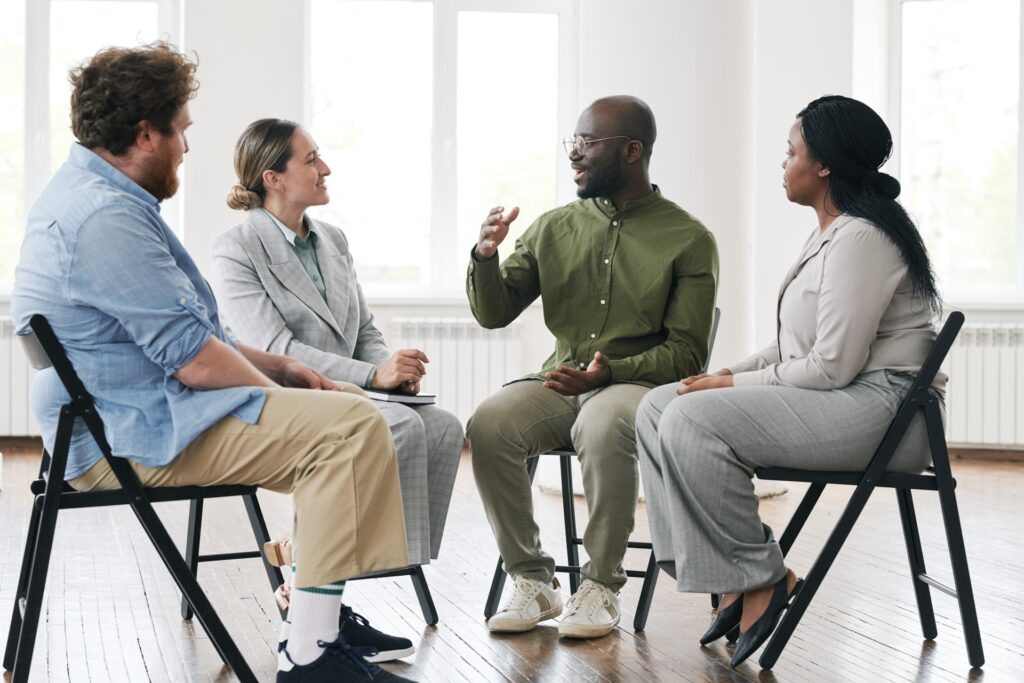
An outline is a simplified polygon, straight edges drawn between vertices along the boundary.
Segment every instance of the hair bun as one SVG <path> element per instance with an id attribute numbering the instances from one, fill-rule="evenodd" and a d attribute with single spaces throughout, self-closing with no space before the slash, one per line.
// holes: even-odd
<path id="1" fill-rule="evenodd" d="M 262 206 L 262 199 L 259 194 L 247 189 L 241 185 L 235 184 L 231 189 L 227 198 L 227 204 L 231 209 L 248 211 Z"/>
<path id="2" fill-rule="evenodd" d="M 901 194 L 901 184 L 895 177 L 880 171 L 874 179 L 874 187 L 879 193 L 888 198 L 894 200 Z"/>

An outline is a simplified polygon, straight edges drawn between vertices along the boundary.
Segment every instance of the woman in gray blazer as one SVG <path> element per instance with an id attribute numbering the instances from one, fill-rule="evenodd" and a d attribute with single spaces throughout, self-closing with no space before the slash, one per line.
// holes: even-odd
<path id="1" fill-rule="evenodd" d="M 428 358 L 418 349 L 390 350 L 377 327 L 356 277 L 346 237 L 340 229 L 307 216 L 306 209 L 329 202 L 326 179 L 330 173 L 309 133 L 294 122 L 265 118 L 250 125 L 237 142 L 233 161 L 238 179 L 227 200 L 230 208 L 248 211 L 243 221 L 215 238 L 212 249 L 214 290 L 222 313 L 232 332 L 247 344 L 300 359 L 328 377 L 360 386 L 417 394 Z M 456 416 L 435 406 L 376 402 L 390 426 L 398 456 L 410 561 L 424 565 L 438 555 L 463 443 L 463 429 Z"/>
<path id="2" fill-rule="evenodd" d="M 892 152 L 891 134 L 882 119 L 861 101 L 829 95 L 813 101 L 799 113 L 790 130 L 782 180 L 789 201 L 815 209 L 818 221 L 779 290 L 777 338 L 767 347 L 734 366 L 652 390 L 639 407 L 636 429 L 654 550 L 660 566 L 676 579 L 679 591 L 725 594 L 715 621 L 700 642 L 705 645 L 739 625 L 741 634 L 731 663 L 736 667 L 768 639 L 799 582 L 787 567 L 770 529 L 761 522 L 750 478 L 757 467 L 784 467 L 823 470 L 855 470 L 866 466 L 935 339 L 933 321 L 942 308 L 928 256 L 919 232 L 896 199 L 901 189 L 898 180 L 878 170 Z M 915 420 L 890 465 L 891 470 L 922 471 L 930 461 L 923 420 Z M 941 395 L 946 376 L 939 377 L 933 388 Z"/>

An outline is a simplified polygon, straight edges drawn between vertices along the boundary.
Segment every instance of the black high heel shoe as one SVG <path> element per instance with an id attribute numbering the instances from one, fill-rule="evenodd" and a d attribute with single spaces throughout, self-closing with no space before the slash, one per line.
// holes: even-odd
<path id="1" fill-rule="evenodd" d="M 737 599 L 724 608 L 719 609 L 716 618 L 704 635 L 700 638 L 700 644 L 705 645 L 716 640 L 738 628 L 742 614 L 742 606 L 743 598 L 741 594 Z"/>
<path id="2" fill-rule="evenodd" d="M 764 613 L 747 631 L 740 634 L 731 662 L 733 668 L 737 667 L 759 648 L 760 648 L 773 632 L 781 619 L 783 613 L 789 606 L 793 597 L 797 594 L 803 583 L 803 579 L 798 579 L 791 593 L 787 591 L 788 574 L 775 584 L 770 602 Z"/>

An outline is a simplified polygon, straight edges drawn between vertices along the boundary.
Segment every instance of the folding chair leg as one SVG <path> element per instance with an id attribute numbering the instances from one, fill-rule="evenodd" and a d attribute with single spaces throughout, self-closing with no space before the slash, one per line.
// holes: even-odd
<path id="1" fill-rule="evenodd" d="M 177 549 L 162 523 L 149 502 L 142 498 L 133 496 L 130 500 L 130 505 L 171 575 L 175 581 L 224 662 L 231 668 L 240 681 L 247 683 L 256 683 L 257 679 L 250 668 L 203 591 L 197 582 L 194 574 Z"/>
<path id="2" fill-rule="evenodd" d="M 34 500 L 32 507 L 23 556 L 12 613 L 12 617 L 3 660 L 4 670 L 13 671 L 23 621 L 19 601 L 26 596 L 29 577 L 35 548 L 38 536 L 42 505 Z"/>
<path id="3" fill-rule="evenodd" d="M 571 456 L 564 455 L 559 457 L 560 463 L 566 548 L 567 552 L 567 566 L 579 568 L 579 561 L 578 547 L 576 543 L 577 535 L 574 504 L 574 495 L 571 465 Z M 580 569 L 574 571 L 570 568 L 569 575 L 571 593 L 575 594 L 579 587 L 581 576 Z"/>
<path id="4" fill-rule="evenodd" d="M 428 626 L 433 626 L 437 624 L 438 620 L 438 615 L 421 565 L 417 565 L 412 568 L 411 577 L 424 619 Z"/>
<path id="5" fill-rule="evenodd" d="M 813 566 L 806 576 L 801 589 L 796 595 L 759 659 L 760 666 L 765 669 L 771 669 L 777 660 L 836 558 L 875 487 L 875 480 L 863 481 L 857 486 Z"/>
<path id="6" fill-rule="evenodd" d="M 934 398 L 925 408 L 929 440 L 932 447 L 933 459 L 937 479 L 938 491 L 961 616 L 969 661 L 973 667 L 981 667 L 985 661 L 964 542 L 940 412 Z"/>
<path id="7" fill-rule="evenodd" d="M 929 586 L 919 578 L 926 573 L 925 565 L 912 497 L 911 489 L 895 489 L 896 493 L 908 556 L 908 561 L 924 638 L 930 640 L 936 637 L 937 631 Z"/>
<path id="8" fill-rule="evenodd" d="M 194 499 L 190 501 L 186 543 L 185 560 L 193 577 L 197 577 L 199 561 L 199 549 L 200 545 L 204 502 L 202 499 Z M 181 618 L 189 621 L 193 616 L 193 611 L 186 598 L 183 594 L 181 602 Z"/>
<path id="9" fill-rule="evenodd" d="M 485 605 L 484 614 L 487 620 L 497 612 L 500 600 L 507 575 L 503 568 L 503 559 L 499 557 L 494 573 L 490 589 Z"/>
<path id="10" fill-rule="evenodd" d="M 825 487 L 823 483 L 813 483 L 808 489 L 787 525 L 779 542 L 780 548 L 785 558 L 813 510 Z"/>
<path id="11" fill-rule="evenodd" d="M 16 596 L 14 608 L 16 615 L 24 599 L 24 604 L 16 647 L 11 668 L 13 674 L 11 683 L 27 683 L 33 655 L 44 595 L 46 580 L 60 505 L 60 499 L 65 472 L 63 463 L 51 467 L 47 460 L 48 482 L 57 484 L 48 484 L 44 495 L 35 497 L 32 517 L 38 519 L 31 550 L 31 556 L 24 593 Z M 55 438 L 54 452 L 68 453 L 74 422 L 73 412 L 65 405 L 61 411 Z M 40 506 L 37 517 L 35 506 Z M 31 529 L 28 535 L 33 536 Z"/>
<path id="12" fill-rule="evenodd" d="M 656 559 L 652 550 L 645 573 L 644 580 L 638 603 L 637 609 L 634 620 L 634 631 L 638 632 L 642 632 L 645 628 L 658 578 L 659 570 L 657 566 Z"/>
<path id="13" fill-rule="evenodd" d="M 273 593 L 285 582 L 280 568 L 271 565 L 263 555 L 262 550 L 265 543 L 270 541 L 269 533 L 256 493 L 243 496 L 243 500 L 257 546 L 257 550 L 261 551 L 261 560 Z M 283 620 L 286 615 L 286 610 L 278 609 Z"/>

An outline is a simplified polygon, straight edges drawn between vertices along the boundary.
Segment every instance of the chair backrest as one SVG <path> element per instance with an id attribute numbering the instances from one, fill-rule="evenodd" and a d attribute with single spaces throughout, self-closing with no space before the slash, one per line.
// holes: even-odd
<path id="1" fill-rule="evenodd" d="M 94 401 L 74 369 L 64 349 L 46 318 L 40 314 L 35 314 L 28 320 L 32 333 L 20 336 L 35 369 L 53 367 L 71 399 L 61 416 L 60 421 L 82 419 L 125 490 L 135 489 L 139 485 L 133 471 L 125 460 L 113 457 L 105 435 L 104 426 L 95 407 Z M 58 444 L 51 455 L 49 467 L 52 474 L 56 463 L 59 478 L 63 478 L 64 469 L 68 452 L 58 453 Z M 67 435 L 70 438 L 71 425 L 66 425 Z M 135 486 L 126 483 L 126 479 L 134 479 Z M 58 438 L 63 427 L 58 424 Z"/>
<path id="2" fill-rule="evenodd" d="M 931 416 L 926 406 L 936 400 L 930 386 L 964 323 L 965 318 L 962 312 L 955 311 L 950 314 L 938 335 L 919 372 L 900 405 L 896 414 L 866 470 L 866 476 L 876 477 L 886 469 L 898 445 L 915 414 L 920 410 L 925 410 L 926 421 L 938 420 L 938 412 L 932 405 Z M 937 425 L 935 429 L 929 428 L 929 441 L 933 433 L 942 434 L 941 425 Z M 932 444 L 933 457 L 940 451 Z M 945 445 L 943 441 L 941 453 L 945 453 Z M 944 465 L 948 468 L 948 462 Z"/>
<path id="3" fill-rule="evenodd" d="M 715 343 L 721 315 L 720 308 L 716 306 L 714 310 L 712 327 L 708 347 L 708 355 L 702 371 L 706 373 L 709 369 L 711 357 Z"/>

